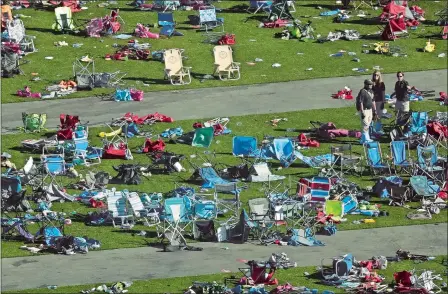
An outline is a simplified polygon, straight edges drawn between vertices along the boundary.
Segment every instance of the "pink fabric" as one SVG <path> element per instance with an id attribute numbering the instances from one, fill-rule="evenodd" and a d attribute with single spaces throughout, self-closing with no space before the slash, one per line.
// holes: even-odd
<path id="1" fill-rule="evenodd" d="M 130 89 L 130 93 L 131 97 L 134 101 L 142 101 L 144 96 L 144 92 L 142 90 Z"/>

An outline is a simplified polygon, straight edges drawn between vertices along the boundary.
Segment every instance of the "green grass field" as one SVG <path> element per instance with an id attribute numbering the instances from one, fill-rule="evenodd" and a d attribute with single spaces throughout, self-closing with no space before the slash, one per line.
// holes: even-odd
<path id="1" fill-rule="evenodd" d="M 225 278 L 233 275 L 237 277 L 241 277 L 241 273 L 233 274 L 218 274 L 202 276 L 197 276 L 180 278 L 156 279 L 140 281 L 133 281 L 128 293 L 182 293 L 195 282 L 211 282 L 215 281 L 219 284 L 222 284 Z M 378 271 L 378 273 L 385 278 L 384 284 L 392 288 L 395 283 L 393 274 L 400 271 L 425 270 L 433 271 L 433 275 L 439 275 L 443 280 L 434 280 L 435 284 L 439 286 L 446 293 L 447 288 L 441 287 L 442 283 L 447 283 L 447 267 L 443 263 L 448 258 L 445 256 L 438 256 L 435 260 L 418 263 L 412 261 L 390 262 L 387 269 Z M 320 294 L 324 290 L 334 291 L 334 293 L 344 293 L 342 289 L 324 285 L 320 283 L 320 274 L 315 267 L 298 267 L 285 270 L 278 270 L 275 276 L 281 285 L 288 283 L 296 287 L 304 286 L 310 289 L 318 289 Z M 54 290 L 49 290 L 45 287 L 37 289 L 32 289 L 20 291 L 8 291 L 3 293 L 79 293 L 83 290 L 89 290 L 102 284 L 96 284 L 94 285 L 82 285 L 63 287 L 59 287 Z M 270 285 L 267 289 L 272 289 Z M 106 285 L 110 287 L 111 283 Z M 304 273 L 308 272 L 309 276 Z"/>
<path id="2" fill-rule="evenodd" d="M 447 42 L 440 37 L 441 27 L 434 25 L 434 13 L 444 7 L 444 2 L 426 1 L 419 3 L 426 12 L 427 21 L 414 30 L 410 30 L 410 38 L 397 40 L 392 44 L 400 47 L 409 57 L 394 57 L 362 53 L 363 45 L 377 42 L 379 38 L 351 41 L 340 40 L 326 43 L 287 41 L 274 38 L 275 33 L 282 32 L 282 28 L 272 29 L 258 27 L 263 14 L 252 15 L 236 7 L 248 5 L 248 1 L 224 1 L 216 3 L 216 7 L 223 10 L 217 16 L 225 18 L 225 32 L 236 34 L 236 43 L 233 47 L 234 51 L 234 60 L 241 63 L 242 78 L 238 81 L 224 82 L 217 80 L 208 80 L 201 82 L 204 75 L 213 73 L 213 60 L 212 49 L 214 45 L 204 43 L 205 37 L 188 23 L 188 15 L 197 15 L 197 11 L 175 11 L 174 16 L 177 23 L 177 29 L 185 35 L 168 39 L 139 39 L 140 43 L 150 43 L 153 51 L 172 48 L 184 48 L 187 59 L 184 65 L 192 67 L 193 83 L 182 88 L 196 88 L 229 85 L 241 85 L 329 77 L 354 75 L 352 68 L 364 68 L 372 70 L 372 66 L 379 66 L 387 73 L 399 71 L 415 71 L 446 68 L 446 59 L 438 58 L 438 54 L 447 50 Z M 105 54 L 115 52 L 114 44 L 125 45 L 128 41 L 115 39 L 110 36 L 98 39 L 79 36 L 55 34 L 52 29 L 54 18 L 54 11 L 39 11 L 32 9 L 23 9 L 14 12 L 31 17 L 23 19 L 28 34 L 36 37 L 35 44 L 39 51 L 24 57 L 30 62 L 22 67 L 25 75 L 2 80 L 2 103 L 29 101 L 34 98 L 21 98 L 14 94 L 28 84 L 34 92 L 44 91 L 46 86 L 57 84 L 62 80 L 73 79 L 72 63 L 78 58 L 87 55 L 95 59 L 97 72 L 114 72 L 118 70 L 127 73 L 123 87 L 141 88 L 144 92 L 181 89 L 163 81 L 163 63 L 155 61 L 105 61 Z M 326 9 L 338 8 L 334 1 L 297 1 L 294 16 L 304 22 L 311 20 L 316 33 L 326 37 L 330 31 L 351 29 L 359 31 L 362 35 L 373 34 L 381 29 L 377 23 L 357 17 L 356 12 L 344 23 L 333 23 L 333 17 L 318 17 L 321 10 L 315 9 L 319 5 Z M 152 24 L 157 23 L 157 13 L 140 11 L 126 5 L 127 1 L 118 1 L 118 5 L 110 5 L 105 8 L 98 8 L 99 2 L 88 4 L 89 9 L 75 14 L 75 19 L 88 19 L 108 15 L 111 8 L 120 8 L 120 14 L 125 23 L 121 33 L 132 34 L 137 23 Z M 111 93 L 111 89 L 97 89 L 91 92 L 87 91 L 75 93 L 66 97 L 86 97 L 105 92 Z M 360 59 L 360 63 L 352 61 L 353 57 L 347 55 L 337 58 L 328 56 L 341 50 L 356 52 Z M 436 51 L 432 53 L 425 53 L 418 51 L 424 47 L 429 36 L 436 47 Z M 381 15 L 381 10 L 367 10 L 368 19 Z M 57 47 L 53 44 L 58 41 L 65 41 L 70 45 L 66 47 Z M 263 61 L 251 66 L 246 63 L 260 57 Z M 32 82 L 32 73 L 37 73 L 41 80 Z M 82 43 L 82 48 L 72 48 L 73 43 Z M 281 68 L 272 68 L 273 63 L 281 63 Z M 52 56 L 54 60 L 46 60 L 47 56 Z M 151 28 L 155 32 L 159 32 L 159 28 Z M 307 71 L 311 66 L 313 71 Z"/>
<path id="3" fill-rule="evenodd" d="M 215 137 L 214 141 L 208 150 L 181 144 L 167 144 L 167 151 L 183 154 L 188 157 L 192 154 L 197 154 L 205 156 L 204 151 L 216 152 L 216 157 L 209 156 L 212 162 L 230 165 L 241 163 L 240 159 L 236 158 L 231 154 L 232 146 L 232 136 L 237 135 L 257 136 L 259 143 L 264 135 L 297 137 L 298 132 L 287 132 L 286 129 L 291 128 L 309 130 L 309 120 L 328 121 L 328 112 L 332 111 L 331 120 L 338 128 L 353 129 L 359 129 L 359 123 L 354 108 L 340 108 L 336 113 L 330 109 L 305 111 L 277 114 L 243 116 L 230 118 L 228 126 L 232 131 L 232 135 L 227 135 Z M 86 236 L 102 241 L 102 250 L 111 249 L 147 246 L 146 240 L 141 237 L 123 233 L 119 228 L 86 226 L 81 222 L 73 222 L 72 226 L 66 226 L 66 234 L 77 236 Z M 446 209 L 429 220 L 410 220 L 405 217 L 411 210 L 399 207 L 389 207 L 387 201 L 372 197 L 373 202 L 381 204 L 381 209 L 389 212 L 391 216 L 376 218 L 376 223 L 370 224 L 355 224 L 351 222 L 365 217 L 354 215 L 347 216 L 347 221 L 337 226 L 339 230 L 349 230 L 417 224 L 446 222 L 448 218 Z M 189 183 L 188 178 L 193 174 L 193 169 L 185 159 L 182 163 L 187 172 L 164 175 L 154 175 L 148 178 L 142 178 L 142 182 L 139 186 L 116 185 L 108 185 L 109 188 L 114 186 L 118 189 L 126 189 L 148 193 L 157 192 L 167 192 L 175 188 L 175 183 L 197 187 L 197 183 Z M 29 156 L 32 156 L 39 162 L 39 154 L 32 154 L 22 153 L 19 147 L 21 141 L 28 138 L 39 138 L 42 134 L 2 135 L 2 150 L 10 153 L 18 168 L 21 168 Z M 295 162 L 290 168 L 277 170 L 278 162 L 274 160 L 271 164 L 272 173 L 289 176 L 284 182 L 284 187 L 291 187 L 294 192 L 297 180 L 302 177 L 311 177 L 317 174 L 317 170 L 308 168 L 299 161 Z M 134 156 L 134 161 L 103 160 L 101 164 L 91 167 L 97 171 L 101 170 L 109 172 L 113 177 L 117 174 L 111 166 L 123 163 L 133 163 L 148 164 L 150 160 L 146 155 L 135 153 L 136 149 L 142 146 L 145 138 L 131 138 L 129 144 Z M 2 241 L 2 257 L 9 257 L 29 255 L 28 251 L 18 249 L 24 243 L 12 241 Z M 79 203 L 54 203 L 53 210 L 57 211 L 85 213 L 96 210 Z M 246 208 L 248 200 L 252 198 L 264 197 L 263 186 L 258 183 L 249 183 L 249 188 L 241 193 L 241 198 Z M 158 123 L 152 128 L 153 134 L 159 134 L 167 128 L 181 126 L 185 132 L 192 129 L 193 120 L 175 122 L 170 124 Z M 362 177 L 348 176 L 350 180 L 364 187 L 374 185 L 375 180 L 366 169 Z M 423 110 L 444 111 L 444 107 L 438 106 L 437 102 L 413 102 L 412 108 L 416 110 Z M 330 153 L 330 145 L 339 143 L 322 143 L 320 147 L 301 151 L 306 155 L 314 155 Z M 91 146 L 101 146 L 101 141 L 97 136 L 100 131 L 109 131 L 106 127 L 96 127 L 91 129 L 89 133 Z M 341 138 L 339 142 L 354 142 L 354 151 L 363 154 L 362 146 L 355 139 Z M 280 123 L 278 127 L 273 127 L 267 122 L 272 119 L 281 117 L 289 120 Z M 382 151 L 384 156 L 390 155 L 389 143 L 382 143 Z M 132 232 L 148 229 L 142 225 L 137 225 Z M 60 178 L 66 186 L 75 179 Z M 84 173 L 87 168 L 77 167 L 78 173 Z M 29 227 L 33 234 L 37 229 L 37 225 Z M 197 158 L 191 160 L 196 164 L 202 164 Z M 411 207 L 417 208 L 419 203 L 410 203 Z M 68 190 L 73 195 L 81 191 Z M 389 142 L 389 138 L 384 138 L 384 142 Z M 439 150 L 439 155 L 443 156 L 443 151 Z"/>

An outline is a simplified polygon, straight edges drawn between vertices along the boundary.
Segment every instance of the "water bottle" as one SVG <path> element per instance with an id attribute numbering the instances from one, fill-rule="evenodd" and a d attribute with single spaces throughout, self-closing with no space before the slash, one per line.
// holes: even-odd
<path id="1" fill-rule="evenodd" d="M 57 289 L 57 286 L 55 285 L 51 285 L 46 288 L 50 289 Z"/>

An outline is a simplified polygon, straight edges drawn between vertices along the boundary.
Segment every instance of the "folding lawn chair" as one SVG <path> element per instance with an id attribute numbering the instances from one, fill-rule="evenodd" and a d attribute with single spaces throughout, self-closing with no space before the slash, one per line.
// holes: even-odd
<path id="1" fill-rule="evenodd" d="M 416 167 L 418 168 L 417 173 L 420 172 L 429 177 L 433 180 L 440 183 L 444 181 L 444 166 L 446 163 L 446 158 L 439 158 L 438 156 L 437 147 L 434 145 L 423 146 L 419 145 L 417 148 L 417 156 L 418 158 Z"/>
<path id="2" fill-rule="evenodd" d="M 186 241 L 183 235 L 186 228 L 192 221 L 191 216 L 188 211 L 186 206 L 190 201 L 188 197 L 185 196 L 180 198 L 172 198 L 166 199 L 164 204 L 163 225 L 163 229 L 162 234 L 164 238 L 167 238 L 172 246 L 181 246 L 186 244 Z"/>
<path id="3" fill-rule="evenodd" d="M 172 12 L 159 12 L 157 13 L 158 19 L 158 26 L 164 27 L 165 26 L 175 26 L 176 24 L 175 20 L 174 22 L 174 17 Z"/>
<path id="4" fill-rule="evenodd" d="M 231 183 L 227 183 L 214 184 L 214 202 L 216 203 L 219 214 L 225 214 L 230 211 L 231 215 L 225 222 L 225 224 L 231 224 L 238 219 L 238 216 L 241 205 L 240 198 L 240 190 L 241 190 L 235 182 Z"/>
<path id="5" fill-rule="evenodd" d="M 215 220 L 218 214 L 218 209 L 216 204 L 214 201 L 206 200 L 201 200 L 197 201 L 193 202 L 194 219 L 195 221 L 200 220 Z"/>
<path id="6" fill-rule="evenodd" d="M 145 208 L 141 199 L 137 192 L 129 192 L 126 190 L 124 190 L 123 193 L 130 205 L 132 209 L 132 211 L 134 215 L 137 220 L 142 220 L 144 225 L 148 226 L 156 226 L 160 223 L 159 214 L 156 212 L 149 212 L 147 208 Z"/>
<path id="7" fill-rule="evenodd" d="M 214 128 L 212 127 L 206 127 L 202 128 L 197 128 L 195 131 L 194 136 L 192 142 L 192 146 L 195 147 L 202 147 L 206 148 L 210 147 L 211 144 L 214 137 Z"/>
<path id="8" fill-rule="evenodd" d="M 390 165 L 384 162 L 383 162 L 380 144 L 379 142 L 374 141 L 372 142 L 368 142 L 364 143 L 364 148 L 367 164 L 373 173 L 374 175 L 387 173 L 391 175 Z"/>
<path id="9" fill-rule="evenodd" d="M 182 54 L 183 50 L 175 49 L 168 49 L 170 50 L 165 50 L 163 54 L 164 58 L 165 66 L 165 77 L 170 79 L 171 84 L 176 85 L 185 85 L 191 83 L 191 78 L 190 71 L 191 67 L 183 67 Z"/>
<path id="10" fill-rule="evenodd" d="M 8 21 L 6 24 L 9 37 L 9 40 L 14 43 L 19 44 L 21 50 L 26 53 L 32 53 L 36 51 L 34 44 L 34 36 L 30 36 L 26 35 L 25 28 L 23 23 L 22 20 L 17 18 L 11 21 Z"/>
<path id="11" fill-rule="evenodd" d="M 101 159 L 103 150 L 102 148 L 90 147 L 87 137 L 80 138 L 74 138 L 73 141 L 74 149 L 73 162 L 76 163 L 83 164 L 89 166 L 101 163 Z"/>
<path id="12" fill-rule="evenodd" d="M 413 170 L 414 164 L 412 160 L 413 159 L 408 156 L 410 155 L 409 144 L 407 141 L 392 141 L 390 144 L 391 154 L 393 161 L 393 163 L 394 169 L 396 173 L 402 171 L 404 171 L 410 175 L 414 174 L 413 173 Z"/>
<path id="13" fill-rule="evenodd" d="M 43 114 L 31 113 L 29 114 L 24 112 L 23 111 L 22 116 L 23 126 L 24 124 L 23 130 L 26 132 L 30 132 L 34 133 L 36 132 L 40 132 L 43 130 L 45 130 L 45 126 L 47 118 L 47 114 L 41 113 Z"/>
<path id="14" fill-rule="evenodd" d="M 389 198 L 389 205 L 392 206 L 399 206 L 404 207 L 405 203 L 411 201 L 411 194 L 410 187 L 406 186 L 401 186 L 403 187 L 392 187 L 391 190 Z"/>
<path id="15" fill-rule="evenodd" d="M 240 79 L 240 63 L 233 62 L 233 51 L 231 47 L 227 45 L 218 45 L 220 46 L 215 46 L 213 50 L 214 54 L 215 64 L 215 74 L 217 74 L 221 80 L 236 80 Z"/>
<path id="16" fill-rule="evenodd" d="M 216 14 L 216 10 L 215 7 L 211 6 L 204 6 L 199 8 L 199 24 L 201 28 L 201 29 L 205 29 L 206 34 L 207 33 L 215 28 L 220 27 L 222 28 L 221 32 L 224 32 L 224 19 L 221 18 L 217 18 Z"/>
<path id="17" fill-rule="evenodd" d="M 114 227 L 118 227 L 118 224 L 124 228 L 129 228 L 133 227 L 134 223 L 134 218 L 128 207 L 128 201 L 123 192 L 112 189 L 113 190 L 106 190 L 104 193 L 106 197 L 107 201 L 108 210 L 112 215 L 112 223 Z"/>
<path id="18" fill-rule="evenodd" d="M 251 168 L 250 171 L 249 181 L 252 182 L 266 182 L 282 180 L 286 178 L 285 176 L 275 175 L 271 172 L 266 162 L 260 162 L 258 163 L 254 163 Z"/>
<path id="19" fill-rule="evenodd" d="M 41 155 L 41 161 L 43 165 L 46 175 L 43 181 L 45 181 L 47 177 L 50 177 L 51 179 L 49 186 L 53 184 L 55 184 L 60 187 L 63 187 L 57 179 L 58 176 L 62 176 L 66 175 L 66 163 L 64 158 L 64 154 L 50 154 L 46 155 Z"/>
<path id="20" fill-rule="evenodd" d="M 362 175 L 363 168 L 362 167 L 362 158 L 361 154 L 357 155 L 353 152 L 351 144 L 346 144 L 342 145 L 335 145 L 330 147 L 331 154 L 334 159 L 332 163 L 329 168 L 335 175 L 342 178 L 344 174 L 348 174 L 352 172 L 356 175 Z M 339 166 L 339 171 L 334 170 Z"/>
<path id="21" fill-rule="evenodd" d="M 419 135 L 426 134 L 427 132 L 427 128 L 426 128 L 429 119 L 428 112 L 412 112 L 411 115 L 411 119 L 410 132 L 414 135 Z"/>
<path id="22" fill-rule="evenodd" d="M 412 176 L 410 179 L 410 184 L 414 191 L 417 196 L 424 198 L 436 198 L 437 194 L 440 190 L 440 186 L 436 185 L 432 182 L 428 180 L 426 176 Z"/>
<path id="23" fill-rule="evenodd" d="M 58 7 L 56 8 L 55 9 L 55 22 L 52 26 L 53 30 L 64 33 L 71 32 L 76 32 L 76 26 L 75 26 L 73 18 L 71 9 L 68 7 Z"/>
<path id="24" fill-rule="evenodd" d="M 255 151 L 258 151 L 257 140 L 255 137 L 243 136 L 234 136 L 232 140 L 232 153 L 234 156 L 253 157 L 257 155 Z"/>
<path id="25" fill-rule="evenodd" d="M 276 157 L 280 162 L 280 163 L 284 169 L 290 166 L 297 158 L 292 140 L 288 138 L 277 138 L 273 140 L 273 144 L 274 150 Z"/>
<path id="26" fill-rule="evenodd" d="M 247 10 L 247 12 L 254 14 L 258 13 L 260 11 L 266 12 L 270 12 L 270 8 L 273 3 L 272 1 L 265 1 L 249 0 L 250 4 Z"/>
<path id="27" fill-rule="evenodd" d="M 313 177 L 310 184 L 310 192 L 309 196 L 311 202 L 326 202 L 330 197 L 331 183 L 329 178 L 327 177 Z"/>

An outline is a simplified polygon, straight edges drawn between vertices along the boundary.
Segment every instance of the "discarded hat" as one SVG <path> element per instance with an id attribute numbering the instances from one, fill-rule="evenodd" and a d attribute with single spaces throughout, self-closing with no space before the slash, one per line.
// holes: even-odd
<path id="1" fill-rule="evenodd" d="M 367 79 L 364 81 L 365 86 L 366 85 L 373 85 L 373 82 L 371 80 Z"/>
<path id="2" fill-rule="evenodd" d="M 2 157 L 9 159 L 13 157 L 8 153 L 4 152 L 3 152 L 1 155 L 1 157 Z"/>

